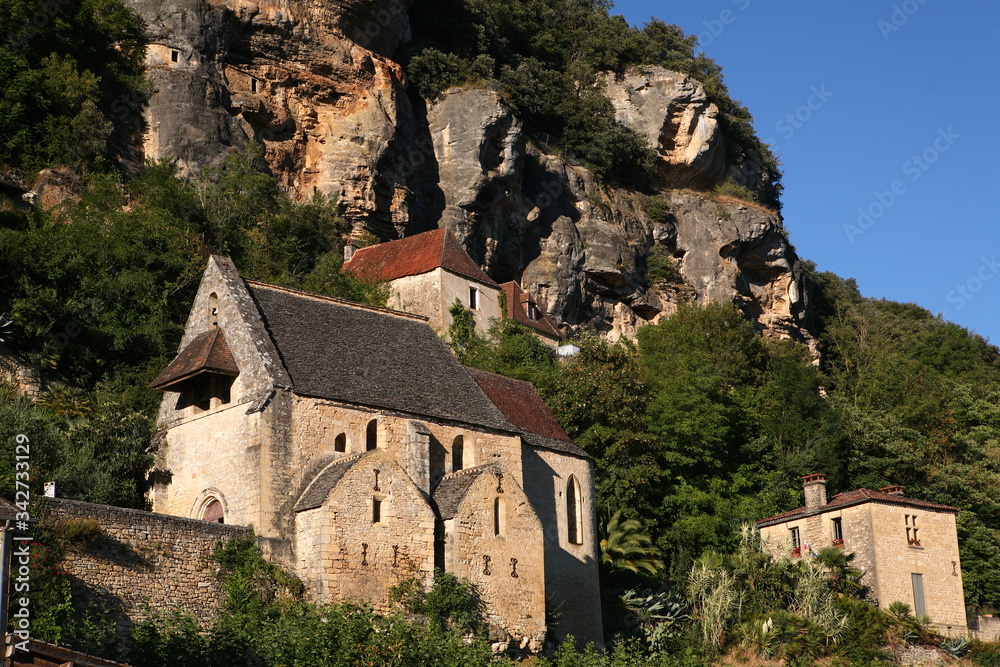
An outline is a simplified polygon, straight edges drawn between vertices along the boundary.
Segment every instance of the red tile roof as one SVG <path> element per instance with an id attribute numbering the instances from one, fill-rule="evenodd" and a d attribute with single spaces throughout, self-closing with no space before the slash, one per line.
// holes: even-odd
<path id="1" fill-rule="evenodd" d="M 762 527 L 777 524 L 810 514 L 820 513 L 869 502 L 902 506 L 945 512 L 961 512 L 960 508 L 906 497 L 896 494 L 892 494 L 862 488 L 837 494 L 831 498 L 827 504 L 813 510 L 808 511 L 803 507 L 783 513 L 758 521 L 757 525 Z"/>
<path id="2" fill-rule="evenodd" d="M 558 330 L 553 322 L 529 295 L 515 282 L 511 281 L 501 285 L 506 297 L 506 309 L 505 316 L 523 325 L 536 330 L 549 337 L 559 340 L 563 339 L 562 333 Z M 527 307 L 529 303 L 534 304 L 537 309 L 539 317 L 535 320 L 529 319 Z"/>
<path id="3" fill-rule="evenodd" d="M 208 372 L 232 376 L 237 376 L 239 372 L 221 329 L 215 328 L 199 335 L 186 347 L 175 358 L 150 385 L 151 388 L 163 391 L 174 391 L 178 385 L 202 372 Z"/>
<path id="4" fill-rule="evenodd" d="M 402 239 L 383 243 L 357 250 L 349 261 L 345 263 L 342 270 L 354 273 L 357 277 L 372 281 L 390 281 L 403 277 L 423 274 L 440 267 L 451 272 L 493 287 L 499 287 L 472 259 L 449 230 L 442 228 Z"/>
<path id="5" fill-rule="evenodd" d="M 571 443 L 570 438 L 541 398 L 531 383 L 476 369 L 467 368 L 473 378 L 491 400 L 515 427 L 525 432 Z"/>

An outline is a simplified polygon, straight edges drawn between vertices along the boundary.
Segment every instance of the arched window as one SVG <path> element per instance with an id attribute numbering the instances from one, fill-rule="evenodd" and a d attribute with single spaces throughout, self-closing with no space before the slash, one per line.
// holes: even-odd
<path id="1" fill-rule="evenodd" d="M 494 503 L 494 536 L 503 536 L 506 532 L 506 508 L 504 500 L 499 497 L 496 497 Z"/>
<path id="2" fill-rule="evenodd" d="M 346 452 L 346 434 L 340 433 L 335 440 L 334 446 L 335 452 Z"/>
<path id="3" fill-rule="evenodd" d="M 377 440 L 378 432 L 377 434 L 378 421 L 375 418 L 368 423 L 366 434 L 366 451 L 377 449 Z"/>
<path id="4" fill-rule="evenodd" d="M 214 292 L 209 295 L 208 301 L 209 315 L 209 319 L 211 326 L 216 327 L 218 326 L 218 295 Z"/>
<path id="5" fill-rule="evenodd" d="M 583 518 L 581 493 L 579 484 L 575 476 L 571 475 L 567 483 L 566 492 L 566 505 L 568 528 L 567 533 L 568 541 L 573 544 L 583 544 L 582 526 Z"/>
<path id="6" fill-rule="evenodd" d="M 202 519 L 206 521 L 220 523 L 224 523 L 224 512 L 222 504 L 218 499 L 212 499 L 204 506 Z"/>
<path id="7" fill-rule="evenodd" d="M 452 472 L 455 472 L 464 469 L 465 465 L 464 454 L 464 437 L 460 435 L 454 439 L 452 451 Z"/>

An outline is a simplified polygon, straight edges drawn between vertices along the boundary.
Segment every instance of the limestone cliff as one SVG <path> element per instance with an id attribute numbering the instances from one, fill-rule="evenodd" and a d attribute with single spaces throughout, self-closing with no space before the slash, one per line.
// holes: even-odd
<path id="1" fill-rule="evenodd" d="M 630 189 L 602 186 L 588 170 L 542 152 L 526 138 L 519 121 L 499 94 L 487 90 L 451 89 L 432 101 L 421 100 L 408 89 L 405 74 L 393 57 L 409 37 L 407 6 L 399 0 L 343 0 L 321 3 L 232 0 L 128 0 L 145 19 L 151 39 L 147 67 L 154 91 L 146 116 L 145 157 L 174 157 L 186 172 L 220 164 L 227 152 L 251 139 L 263 143 L 270 166 L 289 190 L 302 199 L 317 191 L 334 195 L 353 228 L 386 240 L 444 225 L 453 230 L 478 262 L 498 281 L 518 279 L 569 333 L 588 328 L 613 338 L 633 336 L 637 326 L 669 314 L 683 301 L 733 301 L 767 334 L 814 343 L 808 319 L 808 287 L 777 215 L 743 202 L 714 200 L 685 188 L 707 189 L 726 179 L 749 185 L 762 177 L 753 160 L 730 163 L 715 109 L 696 80 L 658 67 L 639 68 L 620 76 L 605 75 L 599 80 L 615 107 L 618 120 L 647 139 L 661 159 L 662 192 L 658 203 Z M 649 281 L 646 258 L 658 246 L 655 255 L 669 257 L 675 271 L 671 280 Z"/>

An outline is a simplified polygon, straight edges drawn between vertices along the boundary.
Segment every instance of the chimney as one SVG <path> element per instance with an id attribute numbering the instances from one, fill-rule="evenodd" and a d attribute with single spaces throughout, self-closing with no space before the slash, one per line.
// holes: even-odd
<path id="1" fill-rule="evenodd" d="M 826 484 L 826 476 L 821 474 L 815 474 L 802 477 L 805 496 L 805 510 L 811 510 L 827 505 Z"/>
<path id="2" fill-rule="evenodd" d="M 344 255 L 344 263 L 350 261 L 354 254 L 360 247 L 360 243 L 351 236 L 345 244 L 343 253 Z"/>
<path id="3" fill-rule="evenodd" d="M 889 486 L 880 488 L 879 491 L 886 494 L 902 496 L 903 494 L 903 486 L 898 485 Z"/>

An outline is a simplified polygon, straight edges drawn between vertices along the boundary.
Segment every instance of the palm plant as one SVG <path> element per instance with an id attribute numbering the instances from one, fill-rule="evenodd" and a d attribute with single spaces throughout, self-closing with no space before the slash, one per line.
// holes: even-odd
<path id="1" fill-rule="evenodd" d="M 654 576 L 664 570 L 665 566 L 661 556 L 661 550 L 652 543 L 652 539 L 648 533 L 642 532 L 642 524 L 636 519 L 622 519 L 620 509 L 605 520 L 600 527 L 600 539 L 601 561 L 603 568 L 612 573 L 629 572 Z"/>

